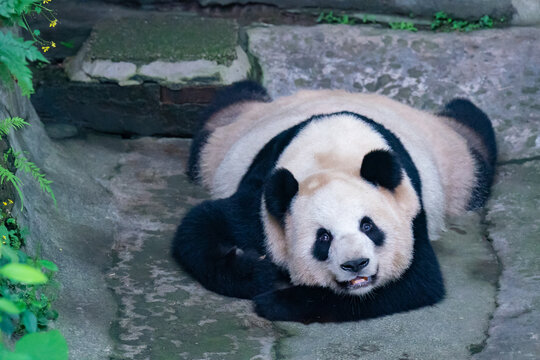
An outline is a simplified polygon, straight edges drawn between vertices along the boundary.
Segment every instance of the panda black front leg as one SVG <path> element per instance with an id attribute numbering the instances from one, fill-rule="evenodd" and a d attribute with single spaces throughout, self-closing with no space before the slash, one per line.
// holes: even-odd
<path id="1" fill-rule="evenodd" d="M 182 266 L 186 271 L 208 289 L 223 295 L 242 298 L 250 299 L 258 294 L 275 289 L 275 285 L 283 275 L 276 265 L 267 258 L 261 258 L 261 254 L 252 246 L 242 239 L 250 237 L 233 231 L 230 223 L 238 218 L 243 218 L 238 213 L 238 208 L 232 200 L 226 199 L 205 201 L 193 208 L 186 216 L 177 230 L 172 247 L 172 255 Z"/>
<path id="2" fill-rule="evenodd" d="M 419 279 L 421 283 L 411 283 L 408 278 L 375 290 L 365 297 L 337 294 L 326 288 L 317 287 L 297 286 L 269 292 L 256 296 L 253 300 L 255 304 L 255 310 L 258 315 L 273 321 L 288 321 L 301 322 L 306 324 L 316 322 L 335 322 L 354 321 L 378 317 L 419 308 L 425 306 L 433 305 L 444 297 L 444 288 L 440 279 L 433 278 L 436 283 L 430 283 L 426 277 L 427 282 Z"/>
<path id="3" fill-rule="evenodd" d="M 339 313 L 339 304 L 343 303 L 344 299 L 327 289 L 314 287 L 300 286 L 295 286 L 287 288 L 268 292 L 257 296 L 253 299 L 255 306 L 255 310 L 258 315 L 272 321 L 292 321 L 307 324 L 315 322 L 332 322 L 345 321 Z"/>

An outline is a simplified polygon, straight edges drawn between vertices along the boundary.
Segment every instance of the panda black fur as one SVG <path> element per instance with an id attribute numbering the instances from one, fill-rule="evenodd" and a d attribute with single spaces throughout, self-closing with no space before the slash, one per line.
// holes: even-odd
<path id="1" fill-rule="evenodd" d="M 209 289 L 224 295 L 252 299 L 258 314 L 269 319 L 307 322 L 348 321 L 380 316 L 434 304 L 444 298 L 444 286 L 438 263 L 429 241 L 443 225 L 443 216 L 482 206 L 489 194 L 496 158 L 495 138 L 490 121 L 484 113 L 467 100 L 459 99 L 451 101 L 438 116 L 421 112 L 378 95 L 353 94 L 341 91 L 306 91 L 270 102 L 265 90 L 254 82 L 240 82 L 217 93 L 217 102 L 204 117 L 192 144 L 189 171 L 190 177 L 208 187 L 214 199 L 201 203 L 188 213 L 177 230 L 172 247 L 173 255 L 187 272 Z"/>

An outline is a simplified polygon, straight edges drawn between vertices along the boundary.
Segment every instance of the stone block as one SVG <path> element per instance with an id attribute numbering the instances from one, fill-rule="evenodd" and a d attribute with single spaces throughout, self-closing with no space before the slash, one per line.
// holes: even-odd
<path id="1" fill-rule="evenodd" d="M 238 27 L 234 20 L 211 18 L 203 18 L 187 14 L 147 13 L 129 16 L 105 18 L 95 25 L 89 38 L 76 56 L 66 61 L 66 72 L 71 80 L 85 82 L 113 82 L 122 85 L 131 85 L 140 84 L 145 81 L 152 81 L 175 88 L 185 85 L 221 85 L 244 79 L 249 71 L 250 65 L 246 53 L 237 45 Z"/>

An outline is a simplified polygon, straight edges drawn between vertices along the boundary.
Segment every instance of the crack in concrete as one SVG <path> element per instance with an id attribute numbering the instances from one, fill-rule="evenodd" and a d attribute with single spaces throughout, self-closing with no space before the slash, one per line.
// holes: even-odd
<path id="1" fill-rule="evenodd" d="M 469 345 L 468 349 L 471 356 L 474 356 L 482 353 L 485 349 L 490 336 L 489 331 L 490 331 L 493 318 L 496 311 L 499 308 L 498 297 L 500 290 L 500 280 L 502 275 L 503 269 L 502 261 L 493 245 L 493 240 L 490 236 L 489 228 L 491 224 L 486 216 L 487 212 L 487 208 L 485 208 L 480 211 L 480 224 L 482 231 L 482 236 L 488 243 L 492 253 L 496 260 L 497 264 L 497 279 L 495 286 L 496 291 L 494 295 L 494 310 L 490 313 L 484 333 L 485 337 L 480 343 Z"/>

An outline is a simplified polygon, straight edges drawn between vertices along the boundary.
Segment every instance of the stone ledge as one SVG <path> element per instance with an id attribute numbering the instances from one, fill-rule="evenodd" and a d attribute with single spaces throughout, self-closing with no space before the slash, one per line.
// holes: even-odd
<path id="1" fill-rule="evenodd" d="M 234 20 L 196 17 L 188 14 L 173 14 L 151 13 L 144 16 L 135 16 L 105 19 L 95 25 L 89 38 L 75 57 L 66 60 L 65 67 L 70 80 L 82 82 L 113 82 L 122 85 L 137 85 L 147 81 L 151 81 L 174 88 L 178 88 L 187 85 L 213 84 L 218 85 L 226 85 L 246 78 L 250 68 L 249 58 L 238 44 L 238 25 Z"/>

